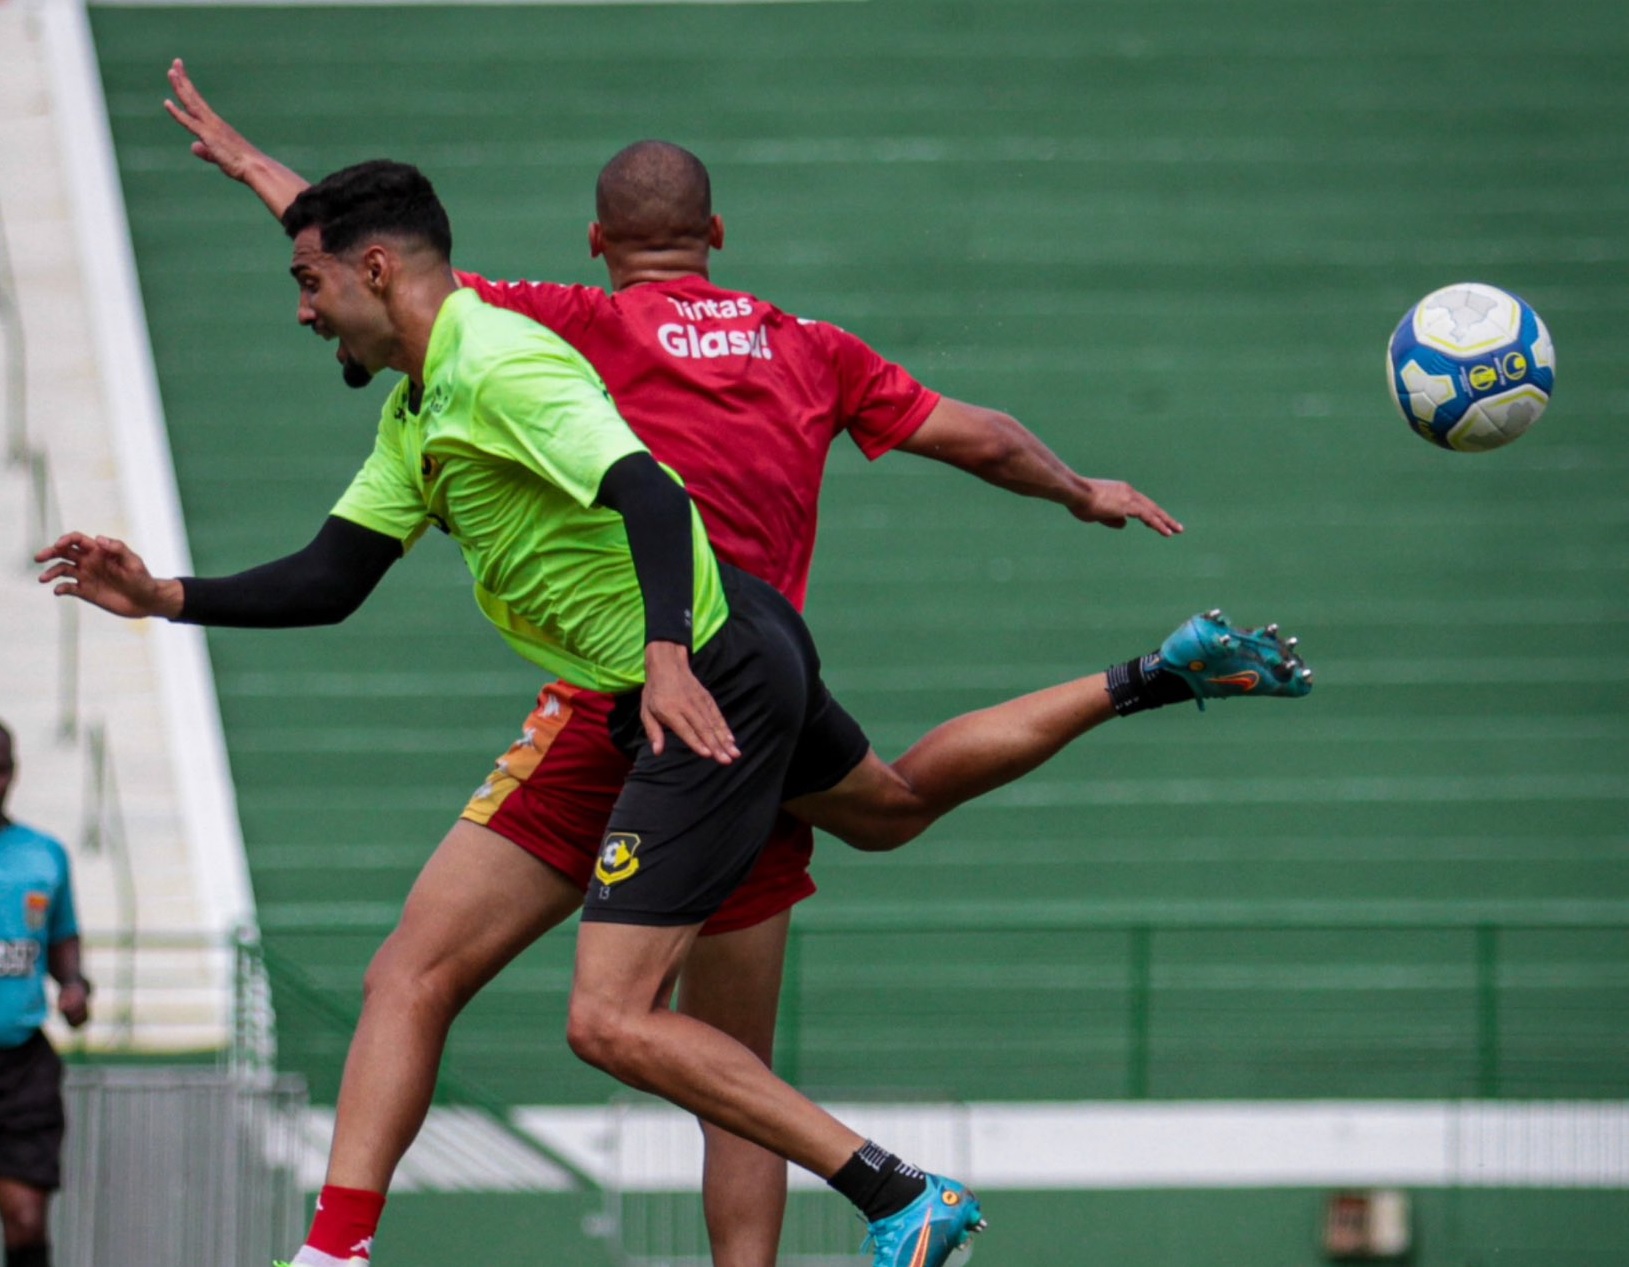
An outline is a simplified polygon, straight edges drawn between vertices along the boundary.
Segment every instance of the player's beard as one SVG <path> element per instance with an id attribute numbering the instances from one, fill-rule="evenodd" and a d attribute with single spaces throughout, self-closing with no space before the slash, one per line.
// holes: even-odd
<path id="1" fill-rule="evenodd" d="M 370 384 L 374 375 L 359 361 L 348 355 L 344 355 L 342 366 L 342 377 L 345 384 L 349 387 L 355 389 L 365 388 Z"/>

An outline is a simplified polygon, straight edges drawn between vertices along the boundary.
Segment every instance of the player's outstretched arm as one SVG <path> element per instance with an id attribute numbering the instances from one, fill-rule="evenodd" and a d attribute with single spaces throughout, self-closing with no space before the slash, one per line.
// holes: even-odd
<path id="1" fill-rule="evenodd" d="M 331 515 L 308 546 L 292 554 L 224 578 L 154 579 L 141 559 L 120 540 L 70 532 L 35 556 L 36 562 L 49 565 L 39 578 L 42 583 L 55 583 L 54 594 L 81 599 L 119 616 L 134 618 L 154 616 L 193 624 L 258 628 L 288 628 L 338 623 L 353 614 L 404 551 L 401 540 Z"/>
<path id="2" fill-rule="evenodd" d="M 164 102 L 165 111 L 193 136 L 192 153 L 253 190 L 279 221 L 290 203 L 309 183 L 296 172 L 262 152 L 216 114 L 191 80 L 181 59 L 174 59 L 167 73 L 175 97 Z"/>
<path id="3" fill-rule="evenodd" d="M 1182 524 L 1147 496 L 1123 481 L 1089 478 L 1076 473 L 1032 433 L 1004 412 L 943 398 L 916 432 L 899 446 L 902 450 L 950 464 L 994 485 L 1025 496 L 1044 498 L 1065 506 L 1076 519 L 1117 529 L 1136 519 L 1164 537 L 1183 532 Z"/>
<path id="4" fill-rule="evenodd" d="M 53 594 L 79 599 L 123 618 L 163 617 L 172 619 L 181 613 L 183 598 L 179 580 L 153 578 L 140 556 L 118 539 L 70 532 L 36 554 L 35 562 L 48 565 L 39 578 L 40 584 L 54 584 Z"/>

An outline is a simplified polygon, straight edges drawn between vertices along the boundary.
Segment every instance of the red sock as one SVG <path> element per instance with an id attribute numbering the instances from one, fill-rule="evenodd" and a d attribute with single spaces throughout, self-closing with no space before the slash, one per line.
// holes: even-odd
<path id="1" fill-rule="evenodd" d="M 319 1195 L 314 1219 L 306 1242 L 307 1246 L 342 1262 L 355 1258 L 366 1260 L 370 1257 L 372 1242 L 386 1199 L 383 1193 L 325 1185 Z"/>

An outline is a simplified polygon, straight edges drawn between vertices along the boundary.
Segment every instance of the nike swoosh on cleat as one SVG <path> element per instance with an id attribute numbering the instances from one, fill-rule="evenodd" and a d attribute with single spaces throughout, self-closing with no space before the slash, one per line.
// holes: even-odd
<path id="1" fill-rule="evenodd" d="M 1213 677 L 1207 680 L 1213 683 L 1221 685 L 1234 685 L 1240 687 L 1247 692 L 1254 689 L 1260 683 L 1260 675 L 1252 670 L 1245 670 L 1240 672 L 1228 675 Z"/>
<path id="2" fill-rule="evenodd" d="M 918 1236 L 915 1248 L 908 1267 L 925 1267 L 931 1245 L 932 1219 L 933 1210 L 931 1204 L 926 1211 L 923 1224 Z"/>

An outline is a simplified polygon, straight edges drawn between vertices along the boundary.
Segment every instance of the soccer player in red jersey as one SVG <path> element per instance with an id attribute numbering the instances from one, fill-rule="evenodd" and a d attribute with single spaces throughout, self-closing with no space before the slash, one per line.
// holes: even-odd
<path id="1" fill-rule="evenodd" d="M 461 274 L 485 299 L 530 315 L 574 345 L 599 370 L 624 416 L 657 457 L 682 473 L 721 558 L 768 580 L 801 607 L 813 548 L 820 479 L 828 448 L 844 429 L 873 459 L 896 447 L 951 463 L 1003 488 L 1059 502 L 1081 521 L 1119 527 L 1134 518 L 1169 536 L 1181 525 L 1127 484 L 1080 477 L 1005 414 L 942 398 L 835 326 L 797 320 L 756 297 L 715 287 L 708 278 L 709 251 L 723 244 L 723 223 L 712 215 L 704 167 L 677 147 L 647 142 L 619 154 L 601 176 L 590 250 L 607 261 L 612 291 L 527 283 L 503 284 Z M 326 1190 L 311 1242 L 334 1258 L 370 1236 L 392 1172 L 423 1121 L 446 1033 L 464 1002 L 527 944 L 570 913 L 586 884 L 627 759 L 605 736 L 610 697 L 556 683 L 545 689 L 525 731 L 428 862 L 393 933 L 368 971 L 365 1011 L 347 1063 Z M 894 848 L 958 802 L 1019 775 L 1114 713 L 1102 674 L 942 726 L 890 767 L 874 759 L 852 805 L 823 805 L 813 821 L 861 848 Z M 707 925 L 684 969 L 679 1006 L 735 1036 L 768 1062 L 790 906 L 809 894 L 810 829 L 785 817 L 754 873 Z M 709 1126 L 705 1188 L 709 1228 L 718 1267 L 764 1267 L 774 1261 L 786 1179 L 781 1158 Z M 177 62 L 169 72 L 178 103 L 167 107 L 195 137 L 194 152 L 250 186 L 278 215 L 307 182 L 253 148 L 212 112 Z M 994 750 L 987 740 L 992 725 L 1010 725 Z M 347 363 L 347 381 L 367 378 Z"/>

